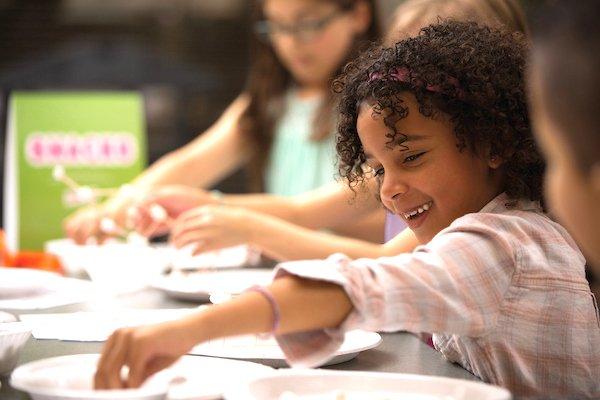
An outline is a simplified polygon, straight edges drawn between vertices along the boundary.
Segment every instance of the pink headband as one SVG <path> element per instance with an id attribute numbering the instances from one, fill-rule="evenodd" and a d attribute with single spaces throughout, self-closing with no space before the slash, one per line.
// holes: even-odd
<path id="1" fill-rule="evenodd" d="M 392 78 L 400 82 L 411 83 L 410 74 L 410 70 L 406 67 L 399 67 L 389 72 L 388 77 Z M 455 88 L 459 99 L 462 99 L 466 96 L 460 85 L 459 81 L 454 77 L 450 76 L 446 76 L 447 82 Z M 438 85 L 427 84 L 425 87 L 426 90 L 435 93 L 442 93 L 442 88 Z M 380 72 L 372 72 L 369 78 L 369 82 L 383 78 L 384 74 Z M 423 85 L 423 80 L 417 79 L 414 81 L 419 85 Z"/>

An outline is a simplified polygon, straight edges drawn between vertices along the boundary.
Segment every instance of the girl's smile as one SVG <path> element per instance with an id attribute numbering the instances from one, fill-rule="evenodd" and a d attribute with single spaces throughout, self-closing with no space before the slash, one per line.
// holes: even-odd
<path id="1" fill-rule="evenodd" d="M 419 206 L 412 207 L 403 211 L 395 212 L 404 219 L 409 227 L 414 230 L 419 227 L 428 216 L 428 212 L 433 206 L 433 201 L 429 201 Z"/>

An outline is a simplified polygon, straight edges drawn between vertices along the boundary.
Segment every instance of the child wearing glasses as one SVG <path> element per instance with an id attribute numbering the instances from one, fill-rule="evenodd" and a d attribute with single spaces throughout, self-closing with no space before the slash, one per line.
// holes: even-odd
<path id="1" fill-rule="evenodd" d="M 339 251 L 353 258 L 367 257 L 372 258 L 412 251 L 417 243 L 411 230 L 402 230 L 407 227 L 403 220 L 388 211 L 385 223 L 384 243 L 337 235 L 317 229 L 335 229 L 345 221 L 358 219 L 382 207 L 374 194 L 378 191 L 374 180 L 367 191 L 352 191 L 345 182 L 333 184 L 289 198 L 265 194 L 259 195 L 226 195 L 216 199 L 208 193 L 188 188 L 169 186 L 156 189 L 149 197 L 137 204 L 140 215 L 135 224 L 140 233 L 149 236 L 166 233 L 170 230 L 172 243 L 177 246 L 192 245 L 196 252 L 210 251 L 247 242 L 270 257 L 279 261 L 313 258 L 324 258 Z M 386 41 L 390 42 L 418 34 L 420 28 L 436 21 L 441 17 L 452 17 L 459 20 L 472 20 L 491 25 L 506 26 L 509 30 L 525 32 L 525 18 L 518 2 L 511 0 L 407 0 L 398 7 L 387 35 Z M 176 222 L 170 226 L 158 224 L 149 217 L 151 208 L 156 203 L 161 204 Z"/>
<path id="2" fill-rule="evenodd" d="M 421 244 L 412 253 L 391 257 L 351 260 L 339 253 L 325 260 L 296 261 L 278 265 L 272 285 L 252 290 L 234 299 L 176 321 L 151 326 L 118 330 L 107 340 L 95 378 L 96 388 L 136 387 L 151 374 L 167 366 L 199 342 L 232 335 L 272 332 L 292 365 L 317 366 L 327 360 L 340 344 L 345 331 L 356 328 L 387 331 L 432 332 L 434 346 L 448 361 L 457 363 L 483 380 L 506 387 L 517 397 L 540 396 L 567 398 L 597 398 L 600 382 L 600 324 L 584 271 L 585 259 L 566 230 L 543 212 L 542 200 L 544 164 L 530 130 L 524 83 L 527 47 L 521 35 L 463 22 L 446 22 L 425 28 L 420 34 L 387 48 L 373 49 L 345 68 L 345 74 L 333 84 L 341 94 L 337 149 L 345 179 L 356 184 L 375 176 L 383 205 L 405 221 Z M 123 365 L 129 366 L 129 376 L 121 381 L 120 372 Z"/>
<path id="3" fill-rule="evenodd" d="M 99 222 L 104 217 L 113 218 L 120 226 L 125 226 L 126 211 L 132 200 L 131 192 L 137 196 L 160 184 L 179 184 L 194 187 L 209 187 L 242 166 L 247 166 L 255 190 L 286 196 L 317 188 L 334 180 L 335 166 L 333 100 L 329 89 L 332 79 L 355 54 L 361 42 L 377 40 L 379 28 L 373 0 L 256 0 L 254 9 L 255 33 L 251 51 L 253 58 L 245 90 L 228 108 L 217 122 L 195 140 L 180 149 L 164 156 L 132 182 L 134 191 L 124 191 L 100 206 L 88 207 L 67 218 L 64 224 L 67 235 L 82 244 L 90 237 L 104 238 Z M 376 230 L 381 231 L 383 216 L 380 211 L 375 218 Z"/>

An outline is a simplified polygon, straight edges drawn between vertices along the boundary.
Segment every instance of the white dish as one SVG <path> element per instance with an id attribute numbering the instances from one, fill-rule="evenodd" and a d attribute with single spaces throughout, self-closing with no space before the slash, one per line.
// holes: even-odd
<path id="1" fill-rule="evenodd" d="M 274 338 L 265 339 L 254 335 L 249 336 L 241 336 L 210 341 L 194 347 L 189 354 L 193 354 L 209 356 L 244 360 L 257 362 L 278 368 L 287 366 L 284 355 Z M 381 336 L 374 332 L 370 332 L 359 330 L 355 330 L 346 333 L 344 341 L 335 354 L 325 365 L 330 365 L 337 364 L 348 361 L 354 358 L 361 352 L 378 346 L 381 342 Z"/>
<path id="2" fill-rule="evenodd" d="M 158 275 L 168 267 L 171 256 L 171 252 L 164 247 L 155 247 L 143 244 L 118 242 L 114 241 L 99 245 L 79 245 L 68 239 L 60 239 L 46 242 L 45 247 L 46 251 L 59 257 L 68 275 L 81 276 L 86 272 L 93 281 L 109 286 L 139 280 L 149 276 Z"/>
<path id="3" fill-rule="evenodd" d="M 180 273 L 176 272 L 166 276 L 162 276 L 154 280 L 151 286 L 166 293 L 169 296 L 177 299 L 203 302 L 208 301 L 210 296 L 215 294 L 220 295 L 234 295 L 240 293 L 254 285 L 264 285 L 269 284 L 272 280 L 272 271 L 267 269 L 244 269 L 240 270 L 220 270 L 198 271 L 190 273 Z"/>
<path id="4" fill-rule="evenodd" d="M 170 376 L 165 372 L 154 375 L 138 389 L 133 389 L 102 391 L 93 391 L 93 379 L 99 355 L 95 354 L 80 354 L 74 355 L 50 358 L 29 363 L 18 367 L 11 375 L 10 384 L 15 388 L 29 393 L 33 400 L 41 400 L 76 399 L 81 400 L 104 399 L 161 400 L 165 398 L 169 386 Z"/>
<path id="5" fill-rule="evenodd" d="M 366 372 L 356 372 L 317 370 L 301 370 L 294 369 L 278 371 L 267 377 L 258 378 L 246 384 L 235 386 L 225 393 L 225 400 L 291 400 L 295 399 L 312 400 L 402 400 L 511 400 L 511 394 L 505 389 L 482 383 L 441 377 L 401 374 Z"/>
<path id="6" fill-rule="evenodd" d="M 187 381 L 171 387 L 167 396 L 169 400 L 203 400 L 222 399 L 224 392 L 234 384 L 238 385 L 257 378 L 270 375 L 274 370 L 267 366 L 250 362 L 209 357 L 185 356 L 171 368 L 176 376 L 184 377 Z"/>
<path id="7" fill-rule="evenodd" d="M 260 252 L 246 245 L 239 245 L 214 251 L 205 252 L 197 255 L 192 255 L 194 248 L 193 246 L 186 246 L 180 249 L 172 248 L 171 261 L 171 265 L 174 270 L 222 269 L 229 268 L 238 268 L 257 265 L 260 261 Z"/>
<path id="8" fill-rule="evenodd" d="M 18 322 L 12 322 L 10 323 L 4 323 L 0 324 L 0 375 L 4 375 L 7 374 L 14 369 L 18 360 L 20 353 L 31 335 L 31 330 L 22 323 Z"/>
<path id="9" fill-rule="evenodd" d="M 10 384 L 17 389 L 28 392 L 34 400 L 56 400 L 60 399 L 81 400 L 107 400 L 111 399 L 150 400 L 168 399 L 173 400 L 204 400 L 221 398 L 226 388 L 230 386 L 232 381 L 244 383 L 248 380 L 269 375 L 273 370 L 262 365 L 239 361 L 187 356 L 180 359 L 176 364 L 152 377 L 139 389 L 100 391 L 93 391 L 93 378 L 99 354 L 80 354 L 76 355 L 51 358 L 26 364 L 16 369 L 11 376 Z"/>
<path id="10" fill-rule="evenodd" d="M 57 274 L 39 270 L 23 268 L 12 268 L 0 267 L 0 299 L 10 299 L 26 297 L 37 295 L 43 293 L 48 292 L 53 283 L 61 277 Z"/>

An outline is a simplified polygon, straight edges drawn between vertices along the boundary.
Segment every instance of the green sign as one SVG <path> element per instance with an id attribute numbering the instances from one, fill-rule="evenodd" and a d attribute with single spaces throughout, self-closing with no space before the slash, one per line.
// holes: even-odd
<path id="1" fill-rule="evenodd" d="M 42 250 L 45 241 L 63 237 L 62 220 L 73 211 L 78 204 L 73 199 L 73 191 L 53 178 L 53 167 L 60 166 L 78 184 L 95 188 L 114 188 L 131 180 L 141 172 L 146 164 L 146 139 L 142 95 L 134 92 L 12 92 L 9 102 L 5 165 L 4 222 L 8 244 L 12 249 L 29 250 Z"/>

